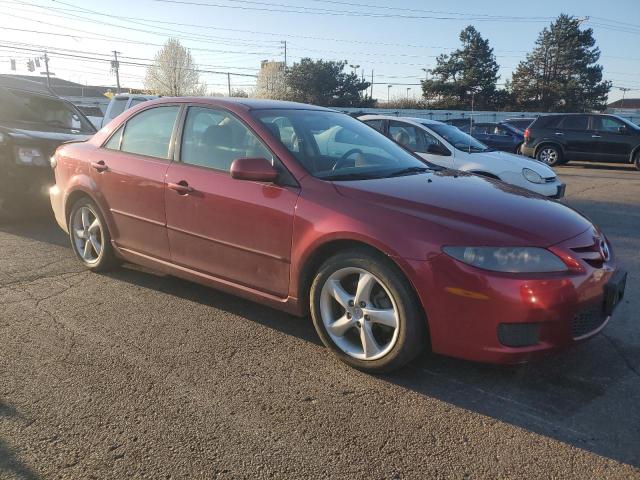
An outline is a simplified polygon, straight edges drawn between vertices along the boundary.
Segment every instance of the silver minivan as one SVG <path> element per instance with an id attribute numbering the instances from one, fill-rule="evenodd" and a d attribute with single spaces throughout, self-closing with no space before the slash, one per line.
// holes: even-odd
<path id="1" fill-rule="evenodd" d="M 116 94 L 111 100 L 103 117 L 101 127 L 105 126 L 114 118 L 126 110 L 146 101 L 158 98 L 160 98 L 156 95 L 130 94 Z"/>

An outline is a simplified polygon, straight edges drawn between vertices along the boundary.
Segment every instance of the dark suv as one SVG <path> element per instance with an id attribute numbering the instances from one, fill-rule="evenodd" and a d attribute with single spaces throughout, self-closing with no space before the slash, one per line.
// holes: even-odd
<path id="1" fill-rule="evenodd" d="M 521 148 L 521 153 L 539 160 L 552 166 L 574 160 L 609 161 L 635 163 L 636 168 L 640 170 L 640 127 L 624 119 L 614 115 L 600 114 L 558 114 L 539 117 L 526 129 L 524 143 Z"/>
<path id="2" fill-rule="evenodd" d="M 54 184 L 50 158 L 58 146 L 64 142 L 83 140 L 94 134 L 96 130 L 90 122 L 74 105 L 53 94 L 44 87 L 34 82 L 24 81 L 15 81 L 10 78 L 1 78 L 0 83 L 0 218 L 15 217 L 34 210 L 48 209 L 48 187 Z"/>

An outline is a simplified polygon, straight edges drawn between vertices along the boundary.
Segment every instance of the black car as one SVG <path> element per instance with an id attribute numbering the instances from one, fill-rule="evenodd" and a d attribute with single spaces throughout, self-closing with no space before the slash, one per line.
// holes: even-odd
<path id="1" fill-rule="evenodd" d="M 48 187 L 54 184 L 50 160 L 57 147 L 64 142 L 85 140 L 95 133 L 95 129 L 88 119 L 72 104 L 55 95 L 39 83 L 16 79 L 8 76 L 0 79 L 0 217 L 13 217 L 35 209 L 48 208 Z"/>
<path id="2" fill-rule="evenodd" d="M 636 168 L 640 170 L 640 127 L 618 116 L 605 114 L 557 114 L 538 117 L 525 131 L 525 142 L 521 148 L 521 153 L 544 162 L 551 166 L 565 163 L 570 160 L 608 161 L 635 163 Z"/>
<path id="3" fill-rule="evenodd" d="M 474 123 L 471 135 L 479 141 L 493 149 L 513 153 L 519 153 L 520 147 L 524 140 L 524 135 L 522 131 L 506 123 L 482 122 Z M 458 128 L 466 133 L 470 133 L 469 124 L 458 126 Z"/>

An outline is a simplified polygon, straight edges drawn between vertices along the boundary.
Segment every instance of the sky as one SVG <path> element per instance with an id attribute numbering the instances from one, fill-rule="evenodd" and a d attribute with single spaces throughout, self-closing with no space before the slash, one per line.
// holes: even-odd
<path id="1" fill-rule="evenodd" d="M 232 88 L 252 90 L 261 60 L 284 60 L 284 41 L 287 47 L 287 61 L 289 65 L 305 56 L 330 60 L 346 60 L 370 81 L 373 70 L 374 98 L 420 96 L 419 80 L 425 77 L 424 69 L 435 67 L 435 56 L 459 48 L 459 33 L 466 25 L 473 25 L 490 42 L 500 66 L 501 83 L 508 79 L 520 60 L 531 50 L 540 31 L 562 12 L 584 19 L 583 28 L 592 28 L 602 55 L 600 61 L 604 68 L 604 77 L 614 83 L 608 100 L 612 101 L 623 97 L 620 87 L 627 88 L 626 98 L 640 97 L 640 0 L 588 0 L 484 1 L 355 0 L 346 2 L 335 0 L 120 0 L 103 1 L 59 0 L 0 0 L 0 73 L 29 74 L 25 62 L 49 50 L 50 69 L 57 77 L 89 85 L 115 86 L 115 75 L 111 72 L 110 61 L 114 50 L 119 51 L 121 84 L 126 87 L 142 88 L 145 68 L 170 35 L 178 38 L 191 52 L 202 73 L 201 78 L 212 92 L 227 92 L 227 72 L 231 72 Z M 10 59 L 16 59 L 17 71 L 10 71 Z"/>

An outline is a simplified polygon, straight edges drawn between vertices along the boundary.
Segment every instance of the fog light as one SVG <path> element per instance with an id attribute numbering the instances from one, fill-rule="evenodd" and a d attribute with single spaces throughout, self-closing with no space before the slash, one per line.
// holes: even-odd
<path id="1" fill-rule="evenodd" d="M 525 323 L 509 324 L 503 323 L 498 326 L 497 332 L 500 343 L 509 347 L 523 347 L 535 345 L 539 342 L 539 324 L 533 323 Z"/>

